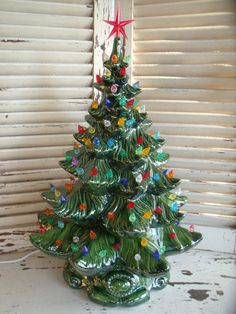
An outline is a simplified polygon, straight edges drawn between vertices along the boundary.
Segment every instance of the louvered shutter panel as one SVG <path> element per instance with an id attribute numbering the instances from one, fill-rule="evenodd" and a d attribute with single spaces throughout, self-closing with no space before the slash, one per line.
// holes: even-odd
<path id="1" fill-rule="evenodd" d="M 57 162 L 72 145 L 77 123 L 83 120 L 92 96 L 93 66 L 93 0 L 42 0 L 38 1 L 26 0 L 8 0 L 0 2 L 0 227 L 11 226 L 36 222 L 36 212 L 42 210 L 45 206 L 40 194 L 42 190 L 48 189 L 49 183 L 60 184 L 63 179 L 68 178 L 68 174 L 59 167 Z"/>
<path id="2" fill-rule="evenodd" d="M 236 26 L 235 1 L 225 0 L 194 0 L 190 1 L 172 0 L 134 0 L 134 5 L 133 80 L 140 81 L 143 92 L 140 96 L 141 103 L 145 104 L 150 117 L 154 122 L 154 129 L 158 129 L 166 140 L 164 150 L 170 153 L 171 157 L 167 165 L 175 170 L 176 176 L 183 179 L 181 187 L 183 191 L 189 198 L 189 204 L 182 208 L 189 213 L 184 221 L 189 222 L 223 227 L 235 225 L 236 203 L 236 159 L 235 140 L 236 130 L 235 126 L 236 100 Z"/>

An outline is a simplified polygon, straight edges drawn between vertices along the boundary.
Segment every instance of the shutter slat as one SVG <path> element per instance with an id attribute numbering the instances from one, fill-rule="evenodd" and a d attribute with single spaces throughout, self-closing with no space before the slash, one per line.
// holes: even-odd
<path id="1" fill-rule="evenodd" d="M 2 149 L 1 151 L 0 160 L 4 161 L 25 159 L 40 158 L 61 157 L 61 159 L 64 159 L 65 152 L 71 149 L 71 146 L 57 146 L 55 147 L 40 147 L 36 150 L 33 148 L 19 148 L 13 149 L 15 148 L 6 149 Z"/>
<path id="2" fill-rule="evenodd" d="M 34 214 L 16 215 L 10 215 L 5 217 L 1 217 L 0 222 L 0 228 L 11 226 L 14 228 L 16 226 L 31 225 L 36 223 L 37 221 L 37 215 L 35 212 Z M 33 209 L 33 204 L 32 207 Z"/>
<path id="3" fill-rule="evenodd" d="M 68 178 L 68 173 L 63 170 L 64 169 L 53 167 L 55 168 L 47 169 L 43 169 L 33 170 L 23 171 L 5 172 L 0 175 L 0 183 L 5 183 L 3 184 L 10 182 L 12 183 L 17 182 L 34 181 L 41 180 L 53 180 L 57 179 Z"/>
<path id="4" fill-rule="evenodd" d="M 182 180 L 181 183 L 181 188 L 184 190 L 196 192 L 208 192 L 210 187 L 210 189 L 213 193 L 217 193 L 230 194 L 235 195 L 236 193 L 236 184 L 225 183 L 219 182 L 208 182 L 210 181 L 202 182 L 196 182 L 192 181 Z M 211 209 L 214 209 L 214 207 L 212 206 L 213 208 Z M 233 210 L 235 211 L 235 207 Z"/>
<path id="5" fill-rule="evenodd" d="M 235 221 L 234 216 L 236 215 L 236 211 L 234 206 L 229 206 L 231 205 L 225 206 L 217 206 L 216 204 L 212 205 L 196 203 L 189 203 L 191 204 L 186 204 L 184 208 L 186 211 L 187 209 L 189 213 L 193 213 L 197 214 L 200 213 L 204 213 L 206 210 L 208 213 L 217 214 L 222 218 L 222 215 L 230 215 L 232 216 L 232 220 Z"/>
<path id="6" fill-rule="evenodd" d="M 151 112 L 157 110 L 155 111 L 161 112 L 159 111 L 180 112 L 189 112 L 210 113 L 214 113 L 235 114 L 236 112 L 236 103 L 217 102 L 207 101 L 200 101 L 166 100 L 144 100 L 145 105 L 147 109 L 147 111 Z"/>
<path id="7" fill-rule="evenodd" d="M 147 75 L 154 76 L 172 76 L 205 77 L 235 77 L 236 69 L 236 65 L 220 64 L 203 64 L 205 65 L 197 64 L 190 64 L 192 65 L 186 64 L 136 64 L 134 70 L 134 76 L 143 76 Z"/>
<path id="8" fill-rule="evenodd" d="M 236 161 L 232 162 L 228 161 L 227 162 L 226 164 L 224 160 L 221 161 L 217 160 L 218 161 L 212 160 L 202 160 L 196 159 L 190 158 L 192 159 L 182 158 L 173 158 L 173 157 L 169 160 L 168 165 L 168 167 L 174 168 L 178 168 L 195 169 L 204 170 L 204 169 L 208 170 L 217 171 L 224 171 L 228 172 L 232 171 L 236 172 Z M 0 166 L 1 168 L 1 163 Z"/>
<path id="9" fill-rule="evenodd" d="M 206 193 L 190 192 L 186 191 L 185 194 L 188 198 L 190 202 L 199 202 L 200 199 L 201 203 L 221 204 L 236 206 L 236 195 L 228 195 L 217 193 L 208 192 Z M 235 210 L 234 213 L 235 215 Z"/>
<path id="10" fill-rule="evenodd" d="M 43 14 L 30 14 L 22 12 L 12 12 L 0 11 L 0 19 L 2 24 L 9 25 L 15 25 L 19 26 L 20 25 L 38 26 L 47 27 L 45 26 L 72 28 L 77 28 L 81 29 L 88 28 L 92 28 L 93 24 L 93 19 L 91 16 L 74 16 Z M 82 15 L 82 11 L 81 14 Z"/>
<path id="11" fill-rule="evenodd" d="M 232 26 L 228 27 L 223 25 L 224 26 L 204 26 L 194 27 L 172 28 L 164 28 L 156 30 L 155 28 L 151 29 L 139 29 L 135 30 L 134 35 L 134 40 L 190 40 L 197 39 L 201 40 L 212 39 L 236 39 L 236 27 Z"/>
<path id="12" fill-rule="evenodd" d="M 176 169 L 174 168 L 175 173 L 177 177 L 193 181 L 214 181 L 218 182 L 235 183 L 236 181 L 236 173 L 234 172 L 228 172 L 218 171 L 220 172 L 214 171 L 203 170 L 187 169 L 180 169 L 182 168 Z"/>
<path id="13" fill-rule="evenodd" d="M 5 216 L 25 214 L 34 212 L 35 213 L 36 213 L 43 210 L 46 206 L 45 207 L 45 202 L 41 202 L 43 201 L 39 202 L 35 202 L 34 204 L 30 203 L 14 204 L 10 204 L 6 206 L 2 205 L 1 207 L 0 205 L 0 215 L 1 217 L 0 222 L 1 224 L 1 219 Z"/>
<path id="14" fill-rule="evenodd" d="M 65 111 L 65 107 L 67 111 L 87 111 L 88 108 L 91 103 L 91 99 L 67 99 L 63 100 L 59 99 L 57 100 L 43 99 L 38 99 L 34 100 L 15 100 L 17 101 L 4 100 L 0 101 L 0 112 L 24 112 L 47 111 Z"/>
<path id="15" fill-rule="evenodd" d="M 33 38 L 46 39 L 52 39 L 77 40 L 75 39 L 82 40 L 92 40 L 93 30 L 89 29 L 78 28 L 74 29 L 73 28 L 45 27 L 37 26 L 7 25 L 2 25 L 0 32 L 0 37 L 19 37 L 27 39 Z"/>
<path id="16" fill-rule="evenodd" d="M 192 89 L 160 88 L 144 88 L 142 92 L 139 97 L 143 102 L 147 100 L 182 100 L 207 101 L 218 102 L 223 101 L 221 102 L 235 103 L 236 95 L 236 91 L 220 90 L 197 89 Z"/>
<path id="17" fill-rule="evenodd" d="M 234 78 L 217 78 L 211 77 L 207 78 L 201 77 L 192 77 L 162 76 L 135 76 L 134 79 L 136 81 L 140 81 L 141 86 L 144 88 L 148 87 L 155 88 L 179 88 L 202 89 L 207 89 L 228 90 L 236 89 L 236 82 Z"/>
<path id="18" fill-rule="evenodd" d="M 136 17 L 143 16 L 152 16 L 159 15 L 157 16 L 167 15 L 188 14 L 193 12 L 197 14 L 198 13 L 207 13 L 227 11 L 232 11 L 236 8 L 233 0 L 206 0 L 182 1 L 178 0 L 172 1 L 165 1 L 165 3 L 158 3 L 163 1 L 151 1 L 153 0 L 138 1 L 134 0 L 137 5 L 134 6 L 135 10 L 134 14 Z"/>
<path id="19" fill-rule="evenodd" d="M 234 52 L 207 52 L 203 53 L 195 52 L 188 52 L 184 53 L 178 52 L 146 52 L 144 53 L 136 53 L 134 56 L 134 62 L 138 64 L 152 64 L 158 62 L 158 63 L 173 64 L 200 64 L 198 63 L 205 64 L 217 63 L 232 64 L 236 64 L 236 56 Z"/>
<path id="20" fill-rule="evenodd" d="M 91 65 L 92 59 L 92 53 L 88 52 L 70 52 L 48 51 L 22 51 L 18 50 L 17 53 L 13 50 L 7 51 L 9 50 L 0 50 L 0 62 L 5 62 L 32 63 L 69 63 L 67 64 L 74 63 L 90 63 Z"/>
<path id="21" fill-rule="evenodd" d="M 13 190 L 15 194 L 16 193 L 33 192 L 38 191 L 45 191 L 49 189 L 50 188 L 50 184 L 54 184 L 56 186 L 63 186 L 64 183 L 69 181 L 67 180 L 69 179 L 60 180 L 62 179 L 58 179 L 56 180 L 42 180 L 30 182 L 20 182 L 16 183 L 0 184 L 0 189 L 1 193 L 7 194 L 11 194 Z"/>
<path id="22" fill-rule="evenodd" d="M 44 39 L 31 38 L 29 39 L 22 39 L 18 37 L 10 37 L 12 38 L 6 37 L 0 39 L 0 44 L 1 50 L 11 50 L 34 51 L 40 50 L 41 51 L 57 51 L 80 52 L 91 52 L 93 45 L 91 41 L 87 40 L 70 40 Z M 6 64 L 2 63 L 0 65 L 0 70 L 4 69 L 4 65 L 6 68 Z M 77 66 L 76 70 L 76 74 L 80 73 L 78 70 L 78 63 L 73 66 Z M 11 66 L 20 66 L 21 64 L 16 63 Z M 26 62 L 26 66 L 34 66 L 27 64 Z M 42 64 L 43 67 L 48 65 Z M 54 73 L 49 72 L 50 75 Z M 21 70 L 24 70 L 23 66 Z M 4 74 L 1 70 L 1 74 Z M 25 74 L 20 72 L 19 74 Z M 12 72 L 15 74 L 17 72 Z M 83 64 L 80 65 L 83 66 Z"/>
<path id="23" fill-rule="evenodd" d="M 13 76 L 1 77 L 0 78 L 0 84 L 1 88 L 5 89 L 6 88 L 19 88 L 30 87 L 28 88 L 35 87 L 76 87 L 80 88 L 82 87 L 86 87 L 92 84 L 93 80 L 92 74 L 91 76 L 50 76 L 51 75 L 43 76 L 38 76 L 40 75 L 34 76 L 21 76 L 11 75 Z"/>
<path id="24" fill-rule="evenodd" d="M 0 91 L 0 100 L 13 100 L 20 99 L 18 100 L 29 99 L 42 99 L 49 99 L 47 98 L 56 99 L 68 99 L 69 97 L 76 98 L 81 98 L 79 99 L 87 98 L 85 99 L 92 97 L 92 87 L 80 88 L 48 88 L 44 87 L 46 88 L 26 88 L 4 89 Z"/>
<path id="25" fill-rule="evenodd" d="M 228 160 L 235 161 L 236 159 L 236 151 L 233 149 L 220 149 L 215 148 L 215 149 L 208 148 L 204 148 L 184 147 L 178 147 L 164 146 L 164 150 L 168 152 L 172 156 L 183 158 L 192 158 L 192 156 L 195 156 L 195 158 L 202 159 L 221 160 L 227 162 Z"/>
<path id="26" fill-rule="evenodd" d="M 166 24 L 170 28 L 177 27 L 175 28 L 182 27 L 189 27 L 217 25 L 235 25 L 235 20 L 236 16 L 235 16 L 234 12 L 205 13 L 201 14 L 196 14 L 194 11 L 194 14 L 188 14 L 182 15 L 162 16 L 144 17 L 136 18 L 135 22 L 135 26 L 137 29 L 160 28 L 166 28 Z"/>
<path id="27" fill-rule="evenodd" d="M 212 40 L 207 40 L 148 40 L 136 41 L 134 47 L 134 51 L 137 52 L 180 52 L 178 51 L 185 52 L 190 52 L 223 51 L 234 51 L 236 47 L 236 43 L 234 39 L 220 39 Z M 224 67 L 221 65 L 222 69 Z"/>
<path id="28" fill-rule="evenodd" d="M 236 132 L 235 127 L 220 126 L 210 125 L 205 125 L 199 124 L 201 125 L 195 124 L 197 125 L 186 124 L 182 123 L 157 123 L 153 124 L 152 128 L 154 129 L 158 129 L 161 133 L 170 135 L 171 134 L 175 133 L 177 135 L 187 135 L 200 136 L 204 136 L 207 132 L 208 136 L 212 136 L 229 138 L 235 138 L 236 136 Z M 200 115 L 199 118 L 201 117 Z"/>
<path id="29" fill-rule="evenodd" d="M 2 11 L 30 13 L 33 13 L 58 15 L 85 16 L 91 16 L 93 12 L 93 6 L 91 5 L 76 4 L 58 3 L 50 3 L 44 2 L 43 4 L 39 1 L 32 1 L 26 0 L 28 1 L 18 0 L 10 0 L 6 1 L 0 1 L 0 10 Z"/>

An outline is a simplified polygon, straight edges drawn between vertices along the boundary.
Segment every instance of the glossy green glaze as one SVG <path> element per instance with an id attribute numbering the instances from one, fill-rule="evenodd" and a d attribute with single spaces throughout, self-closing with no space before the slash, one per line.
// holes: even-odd
<path id="1" fill-rule="evenodd" d="M 52 187 L 50 191 L 42 193 L 43 198 L 51 206 L 39 215 L 40 231 L 29 236 L 34 246 L 46 253 L 66 260 L 64 278 L 71 288 L 86 288 L 89 296 L 94 301 L 108 305 L 121 305 L 132 306 L 148 300 L 151 289 L 162 289 L 168 284 L 170 267 L 164 255 L 182 252 L 197 244 L 202 238 L 200 233 L 187 230 L 178 225 L 184 216 L 179 210 L 187 201 L 185 196 L 177 194 L 173 189 L 179 185 L 180 180 L 173 177 L 172 173 L 163 168 L 170 156 L 161 149 L 165 142 L 158 134 L 153 136 L 145 132 L 152 124 L 135 97 L 142 91 L 139 87 L 129 85 L 127 76 L 124 69 L 128 66 L 119 37 L 115 38 L 111 57 L 103 65 L 109 70 L 94 85 L 100 92 L 100 101 L 93 103 L 86 117 L 89 128 L 79 127 L 74 137 L 82 146 L 74 145 L 73 149 L 67 152 L 64 160 L 60 161 L 60 166 L 73 176 L 72 181 L 61 188 Z"/>

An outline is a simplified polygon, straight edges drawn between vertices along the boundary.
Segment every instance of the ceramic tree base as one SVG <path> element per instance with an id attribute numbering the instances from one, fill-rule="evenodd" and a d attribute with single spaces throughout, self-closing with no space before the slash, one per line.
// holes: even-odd
<path id="1" fill-rule="evenodd" d="M 94 301 L 101 304 L 112 306 L 120 305 L 129 306 L 133 306 L 149 300 L 151 289 L 163 289 L 167 284 L 169 280 L 169 272 L 164 273 L 154 277 L 140 275 L 124 268 L 125 267 L 119 266 L 107 272 L 102 275 L 90 277 L 88 276 L 82 276 L 75 271 L 69 262 L 67 262 L 63 272 L 64 278 L 69 286 L 75 289 L 86 288 L 89 297 Z"/>

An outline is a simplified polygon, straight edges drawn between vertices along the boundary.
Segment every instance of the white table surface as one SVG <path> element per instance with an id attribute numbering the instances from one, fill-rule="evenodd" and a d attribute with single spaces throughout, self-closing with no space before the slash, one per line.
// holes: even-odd
<path id="1" fill-rule="evenodd" d="M 142 314 L 173 314 L 236 314 L 236 255 L 193 249 L 185 253 L 173 256 L 169 256 L 168 259 L 172 266 L 170 283 L 164 290 L 158 291 L 152 290 L 150 301 L 138 306 L 129 308 L 121 307 L 117 307 L 111 308 L 96 304 L 89 300 L 84 290 L 74 290 L 68 287 L 63 278 L 62 273 L 64 261 L 56 258 L 46 256 L 40 252 L 19 263 L 13 264 L 0 264 L 0 314 L 107 314 L 129 313 Z M 16 259 L 25 253 L 16 254 L 1 255 L 0 260 Z"/>

